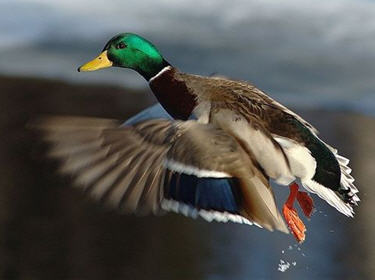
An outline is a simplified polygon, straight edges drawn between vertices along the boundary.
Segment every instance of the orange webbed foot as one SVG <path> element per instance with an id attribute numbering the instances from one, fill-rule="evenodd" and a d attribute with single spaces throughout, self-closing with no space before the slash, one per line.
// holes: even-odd
<path id="1" fill-rule="evenodd" d="M 305 239 L 305 234 L 306 228 L 304 224 L 301 219 L 300 219 L 296 210 L 293 206 L 295 200 L 297 196 L 298 198 L 299 190 L 298 192 L 299 187 L 298 184 L 294 183 L 289 186 L 290 188 L 290 193 L 288 198 L 283 207 L 283 214 L 286 221 L 291 231 L 292 232 L 299 243 L 303 242 Z M 307 201 L 306 203 L 308 205 L 309 205 Z M 307 207 L 306 205 L 306 209 L 308 210 Z M 303 197 L 303 195 L 300 196 Z"/>
<path id="2" fill-rule="evenodd" d="M 287 204 L 284 204 L 283 209 L 283 214 L 286 221 L 291 231 L 299 243 L 302 243 L 305 239 L 305 234 L 306 228 L 304 224 L 299 217 L 297 212 L 295 208 L 289 208 Z"/>
<path id="3" fill-rule="evenodd" d="M 298 191 L 297 196 L 297 200 L 300 206 L 303 211 L 304 215 L 308 218 L 310 218 L 312 214 L 314 209 L 314 205 L 313 201 L 311 197 L 308 193 L 304 192 Z"/>

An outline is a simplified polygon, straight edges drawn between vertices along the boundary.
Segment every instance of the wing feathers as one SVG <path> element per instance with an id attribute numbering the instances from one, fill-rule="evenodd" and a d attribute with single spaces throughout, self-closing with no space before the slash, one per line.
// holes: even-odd
<path id="1" fill-rule="evenodd" d="M 288 230 L 277 208 L 272 190 L 260 178 L 256 176 L 252 176 L 245 179 L 240 180 L 241 188 L 245 202 L 245 210 L 246 212 L 245 217 L 248 217 L 248 219 L 255 222 L 259 224 L 263 227 L 269 230 L 277 229 L 288 234 Z"/>
<path id="2" fill-rule="evenodd" d="M 196 207 L 199 215 L 206 218 L 225 221 L 229 220 L 252 221 L 271 230 L 276 229 L 285 231 L 285 224 L 279 219 L 280 215 L 276 208 L 273 195 L 267 180 L 252 162 L 246 153 L 234 138 L 217 127 L 190 121 L 149 120 L 138 123 L 133 126 L 119 126 L 118 121 L 86 118 L 60 117 L 53 117 L 38 121 L 38 126 L 45 134 L 45 139 L 52 144 L 50 156 L 64 160 L 60 171 L 75 175 L 75 183 L 82 186 L 90 196 L 125 212 L 134 212 L 144 214 L 151 212 L 156 213 L 161 210 L 162 202 L 170 189 L 170 184 L 176 184 L 173 190 L 176 194 L 175 201 L 185 201 L 192 206 L 177 207 L 186 214 L 194 212 L 189 207 Z M 233 190 L 227 185 L 210 185 L 209 181 L 215 178 L 220 179 L 232 177 L 240 178 L 239 194 L 235 194 L 236 200 L 233 200 Z M 194 182 L 204 179 L 208 181 L 199 187 L 186 185 L 186 177 L 181 177 L 180 173 L 195 177 Z M 228 215 L 227 209 L 236 213 Z M 238 218 L 236 212 L 244 218 Z"/>

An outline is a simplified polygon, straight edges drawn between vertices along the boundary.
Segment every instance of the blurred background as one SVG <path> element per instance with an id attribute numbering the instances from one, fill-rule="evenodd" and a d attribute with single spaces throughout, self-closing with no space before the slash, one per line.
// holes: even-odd
<path id="1" fill-rule="evenodd" d="M 318 1 L 296 0 L 235 1 L 213 0 L 152 1 L 90 0 L 0 0 L 0 269 L 0 278 L 7 279 L 303 279 L 375 279 L 375 189 L 373 185 L 375 178 L 375 78 L 375 0 L 334 0 Z M 40 114 L 71 114 L 125 119 L 156 102 L 143 78 L 136 73 L 125 69 L 108 69 L 92 73 L 77 73 L 77 67 L 97 55 L 111 36 L 121 32 L 139 33 L 154 43 L 168 61 L 183 71 L 206 75 L 214 73 L 250 81 L 299 113 L 320 130 L 322 139 L 339 149 L 340 153 L 349 158 L 362 201 L 354 219 L 346 218 L 319 199 L 315 199 L 317 210 L 307 225 L 307 241 L 298 246 L 291 235 L 272 233 L 255 227 L 233 224 L 208 223 L 171 214 L 160 217 L 142 217 L 124 216 L 107 210 L 86 198 L 80 191 L 71 187 L 71 178 L 59 176 L 56 171 L 57 162 L 42 160 L 46 148 L 34 133 L 23 129 L 28 120 Z M 274 186 L 280 203 L 287 197 L 287 189 Z M 279 270 L 280 265 L 286 265 L 284 273 Z"/>

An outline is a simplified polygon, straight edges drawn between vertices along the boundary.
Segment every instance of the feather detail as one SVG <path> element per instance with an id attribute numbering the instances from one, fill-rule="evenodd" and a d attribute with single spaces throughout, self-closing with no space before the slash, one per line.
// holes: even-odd
<path id="1" fill-rule="evenodd" d="M 325 187 L 313 180 L 308 180 L 310 181 L 303 181 L 302 184 L 304 188 L 310 192 L 317 194 L 318 196 L 327 202 L 336 209 L 343 214 L 350 217 L 353 217 L 354 212 L 352 207 L 349 203 L 345 203 L 334 191 L 330 189 Z"/>
<path id="2" fill-rule="evenodd" d="M 213 221 L 226 223 L 227 222 L 231 222 L 250 225 L 255 225 L 261 228 L 260 225 L 247 219 L 240 215 L 234 214 L 227 212 L 221 212 L 213 210 L 197 209 L 187 204 L 172 200 L 164 199 L 162 202 L 161 206 L 164 210 L 182 214 L 187 217 L 196 218 L 199 216 L 205 220 L 209 222 Z"/>
<path id="3" fill-rule="evenodd" d="M 194 175 L 200 178 L 208 177 L 209 178 L 227 178 L 233 177 L 229 174 L 224 172 L 220 172 L 212 170 L 199 169 L 193 166 L 189 166 L 176 161 L 171 159 L 166 159 L 164 162 L 164 166 L 170 170 L 175 171 L 173 172 L 183 173 L 189 175 Z"/>
<path id="4" fill-rule="evenodd" d="M 346 195 L 348 199 L 348 203 L 352 204 L 353 205 L 357 205 L 360 200 L 360 199 L 357 194 L 359 192 L 357 188 L 353 183 L 354 183 L 354 178 L 350 175 L 352 170 L 348 165 L 350 160 L 338 154 L 338 150 L 325 143 L 326 146 L 332 151 L 339 163 L 341 172 L 340 184 L 346 191 L 347 189 Z"/>

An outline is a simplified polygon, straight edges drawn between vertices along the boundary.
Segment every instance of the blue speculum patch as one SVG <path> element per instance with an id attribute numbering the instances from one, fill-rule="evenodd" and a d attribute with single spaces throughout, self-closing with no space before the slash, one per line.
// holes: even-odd
<path id="1" fill-rule="evenodd" d="M 238 192 L 229 179 L 211 178 L 199 178 L 193 175 L 180 174 L 174 173 L 171 178 L 169 184 L 165 186 L 165 197 L 168 199 L 172 199 L 176 201 L 184 203 L 197 209 L 214 210 L 222 212 L 227 212 L 237 214 L 239 210 Z"/>

